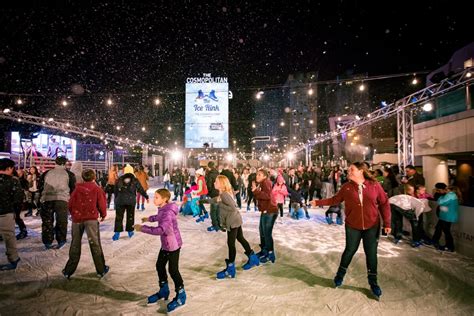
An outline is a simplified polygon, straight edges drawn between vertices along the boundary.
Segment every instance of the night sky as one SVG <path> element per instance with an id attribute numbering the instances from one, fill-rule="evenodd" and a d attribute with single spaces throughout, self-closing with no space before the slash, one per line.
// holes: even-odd
<path id="1" fill-rule="evenodd" d="M 184 125 L 184 84 L 187 77 L 210 73 L 214 76 L 227 76 L 235 98 L 230 103 L 231 136 L 244 143 L 246 138 L 236 131 L 251 126 L 252 97 L 257 89 L 284 84 L 289 73 L 319 71 L 319 80 L 330 80 L 346 73 L 366 73 L 370 76 L 435 69 L 448 61 L 454 51 L 471 42 L 472 26 L 469 7 L 446 1 L 381 2 L 375 6 L 364 1 L 273 1 L 263 2 L 219 1 L 203 4 L 198 1 L 116 1 L 112 3 L 91 1 L 61 1 L 45 6 L 38 1 L 33 5 L 3 5 L 0 17 L 0 99 L 2 106 L 38 115 L 69 119 L 77 124 L 95 122 L 98 130 L 109 131 L 117 124 L 125 126 L 122 132 L 128 135 L 138 134 L 142 126 L 147 126 L 146 140 L 158 139 L 163 146 L 177 139 L 182 144 L 182 133 L 160 133 L 170 124 L 180 131 Z M 16 96 L 22 96 L 26 102 L 20 106 L 14 104 Z M 69 98 L 70 105 L 62 108 L 59 104 L 63 98 Z M 114 100 L 114 106 L 107 106 L 104 101 L 108 96 Z M 158 93 L 162 102 L 158 107 L 152 103 Z"/>

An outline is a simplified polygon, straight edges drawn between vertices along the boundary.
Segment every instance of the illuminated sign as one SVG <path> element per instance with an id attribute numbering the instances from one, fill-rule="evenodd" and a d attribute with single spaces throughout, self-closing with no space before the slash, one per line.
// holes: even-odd
<path id="1" fill-rule="evenodd" d="M 186 94 L 185 103 L 186 107 L 185 116 L 185 148 L 203 148 L 206 142 L 212 148 L 228 148 L 229 133 L 228 114 L 228 103 L 229 98 L 228 81 L 226 77 L 212 77 L 211 74 L 203 74 L 203 77 L 197 77 L 187 78 L 186 83 Z"/>

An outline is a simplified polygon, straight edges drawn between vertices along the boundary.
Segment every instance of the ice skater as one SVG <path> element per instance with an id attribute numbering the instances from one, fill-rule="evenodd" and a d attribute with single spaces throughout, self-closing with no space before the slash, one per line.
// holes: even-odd
<path id="1" fill-rule="evenodd" d="M 346 223 L 345 227 L 346 237 L 346 244 L 337 273 L 334 279 L 334 283 L 336 287 L 341 286 L 348 267 L 362 240 L 365 254 L 368 273 L 368 281 L 373 295 L 378 299 L 382 295 L 382 291 L 377 282 L 377 251 L 380 229 L 380 216 L 382 216 L 384 226 L 384 230 L 388 235 L 392 229 L 390 228 L 391 218 L 390 207 L 387 196 L 380 184 L 369 174 L 363 162 L 356 162 L 350 165 L 348 177 L 350 181 L 344 184 L 334 197 L 326 199 L 313 201 L 313 206 L 330 205 L 337 205 L 345 201 L 345 205 Z"/>
<path id="2" fill-rule="evenodd" d="M 156 269 L 158 273 L 159 283 L 160 288 L 158 292 L 148 297 L 148 304 L 154 304 L 161 299 L 168 300 L 170 294 L 167 277 L 166 266 L 168 263 L 168 270 L 175 286 L 176 297 L 167 305 L 167 311 L 170 312 L 184 305 L 186 301 L 186 295 L 183 280 L 179 271 L 179 257 L 182 244 L 182 240 L 177 221 L 178 207 L 175 203 L 170 203 L 171 194 L 168 190 L 163 188 L 156 191 L 154 195 L 154 203 L 158 208 L 158 214 L 142 218 L 142 223 L 147 222 L 158 222 L 158 226 L 150 226 L 138 224 L 134 225 L 136 231 L 154 235 L 159 235 L 161 239 L 161 247 L 156 264 Z"/>
<path id="3" fill-rule="evenodd" d="M 275 221 L 278 215 L 278 209 L 276 201 L 272 194 L 272 183 L 268 177 L 269 175 L 267 171 L 261 168 L 256 175 L 256 181 L 252 181 L 252 191 L 257 201 L 258 208 L 261 213 L 259 227 L 261 251 L 256 255 L 259 257 L 261 264 L 270 261 L 274 263 L 276 258 L 274 251 L 274 246 L 272 234 Z"/>
<path id="4" fill-rule="evenodd" d="M 259 258 L 253 251 L 243 234 L 242 225 L 242 218 L 239 211 L 236 207 L 236 203 L 233 197 L 234 195 L 234 191 L 228 178 L 223 175 L 218 175 L 214 184 L 220 195 L 214 198 L 209 202 L 218 204 L 220 212 L 220 225 L 227 230 L 228 259 L 226 259 L 226 268 L 216 274 L 217 279 L 223 279 L 228 277 L 235 278 L 236 272 L 235 266 L 236 250 L 235 242 L 237 239 L 243 247 L 248 258 L 247 263 L 243 265 L 243 270 L 248 270 L 255 266 L 259 266 Z"/>
<path id="5" fill-rule="evenodd" d="M 96 177 L 94 170 L 89 169 L 82 171 L 82 179 L 85 181 L 76 185 L 75 189 L 72 193 L 68 204 L 70 213 L 72 218 L 72 239 L 69 254 L 69 259 L 62 273 L 68 280 L 75 271 L 81 256 L 81 242 L 84 231 L 86 232 L 90 248 L 97 274 L 100 278 L 104 277 L 109 271 L 109 266 L 105 265 L 105 261 L 100 239 L 100 233 L 98 217 L 102 223 L 106 217 L 106 198 L 105 193 L 95 182 Z"/>

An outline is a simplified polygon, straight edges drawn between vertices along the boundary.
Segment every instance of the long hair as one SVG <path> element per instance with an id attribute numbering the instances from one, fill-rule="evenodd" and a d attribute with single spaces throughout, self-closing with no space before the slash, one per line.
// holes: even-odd
<path id="1" fill-rule="evenodd" d="M 223 191 L 226 192 L 230 193 L 233 197 L 233 190 L 229 180 L 226 176 L 222 175 L 218 175 L 216 178 L 216 182 L 217 180 L 219 184 L 219 186 L 221 189 L 221 191 L 223 187 Z"/>
<path id="2" fill-rule="evenodd" d="M 363 171 L 364 180 L 365 179 L 371 181 L 378 181 L 370 174 L 366 164 L 362 162 L 355 162 L 351 164 L 356 167 L 356 168 Z"/>

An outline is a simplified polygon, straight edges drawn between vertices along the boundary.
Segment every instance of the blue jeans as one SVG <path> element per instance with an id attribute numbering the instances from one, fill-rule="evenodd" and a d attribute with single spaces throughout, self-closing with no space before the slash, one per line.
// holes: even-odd
<path id="1" fill-rule="evenodd" d="M 208 213 L 203 204 L 202 203 L 198 203 L 199 208 L 200 212 L 199 216 L 200 215 L 203 215 L 207 213 Z M 203 200 L 207 199 L 207 195 L 202 195 L 198 198 L 201 200 Z"/>
<path id="2" fill-rule="evenodd" d="M 260 219 L 259 227 L 260 237 L 260 246 L 262 250 L 270 251 L 274 251 L 274 246 L 272 234 L 274 224 L 276 219 L 278 215 L 278 213 L 262 213 Z"/>

